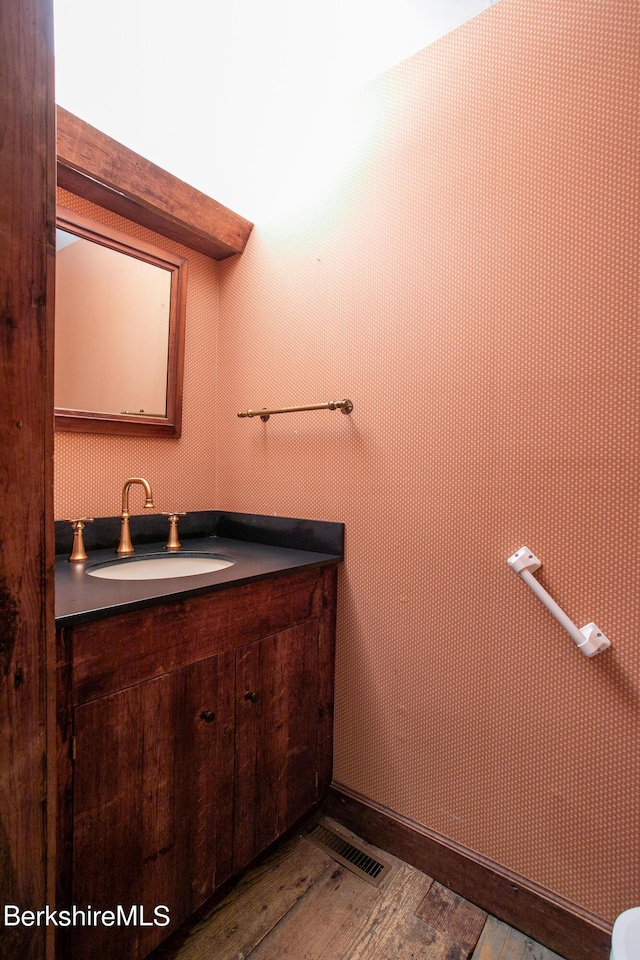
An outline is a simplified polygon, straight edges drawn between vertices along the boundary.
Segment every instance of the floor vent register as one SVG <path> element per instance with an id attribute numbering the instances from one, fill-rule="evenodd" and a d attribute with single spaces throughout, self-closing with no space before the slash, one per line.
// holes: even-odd
<path id="1" fill-rule="evenodd" d="M 374 885 L 378 886 L 391 869 L 390 865 L 377 860 L 372 857 L 362 848 L 352 841 L 346 839 L 319 822 L 310 826 L 305 833 L 306 838 L 357 875 Z"/>

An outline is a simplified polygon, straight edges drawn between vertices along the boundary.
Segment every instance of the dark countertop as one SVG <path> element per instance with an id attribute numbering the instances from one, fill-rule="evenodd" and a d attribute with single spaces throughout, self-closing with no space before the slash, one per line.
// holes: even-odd
<path id="1" fill-rule="evenodd" d="M 311 521 L 214 512 L 199 513 L 202 523 L 192 520 L 188 538 L 179 530 L 183 554 L 192 552 L 221 555 L 235 561 L 232 566 L 210 573 L 174 578 L 128 581 L 100 579 L 86 574 L 88 568 L 107 562 L 130 563 L 132 558 L 117 558 L 115 554 L 116 535 L 111 541 L 112 546 L 104 548 L 97 533 L 90 547 L 88 535 L 91 525 L 85 527 L 85 543 L 89 558 L 84 563 L 68 563 L 68 559 L 72 537 L 67 524 L 56 528 L 58 543 L 67 542 L 64 553 L 56 555 L 56 626 L 67 626 L 98 619 L 171 600 L 181 599 L 304 569 L 340 562 L 343 557 L 343 524 L 323 521 Z M 132 516 L 132 538 L 135 549 L 134 560 L 153 555 L 166 556 L 165 539 L 161 542 L 141 543 L 136 540 Z M 110 531 L 114 521 L 118 530 L 119 518 L 100 518 L 101 527 Z M 300 545 L 308 540 L 313 549 L 301 549 Z M 236 536 L 220 536 L 220 531 L 233 532 Z M 216 532 L 196 536 L 204 530 Z"/>

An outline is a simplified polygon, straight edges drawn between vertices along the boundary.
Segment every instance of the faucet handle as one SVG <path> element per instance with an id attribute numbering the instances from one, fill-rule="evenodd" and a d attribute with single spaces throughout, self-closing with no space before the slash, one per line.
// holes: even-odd
<path id="1" fill-rule="evenodd" d="M 176 551 L 181 549 L 181 544 L 178 538 L 177 525 L 179 518 L 187 514 L 183 512 L 167 512 L 162 514 L 168 517 L 170 526 L 169 537 L 165 549 L 172 551 Z"/>
<path id="2" fill-rule="evenodd" d="M 75 519 L 64 518 L 64 522 L 70 522 L 74 533 L 73 545 L 71 554 L 68 558 L 69 562 L 82 562 L 87 560 L 87 556 L 84 545 L 82 532 L 86 523 L 94 522 L 94 518 L 83 517 Z"/>

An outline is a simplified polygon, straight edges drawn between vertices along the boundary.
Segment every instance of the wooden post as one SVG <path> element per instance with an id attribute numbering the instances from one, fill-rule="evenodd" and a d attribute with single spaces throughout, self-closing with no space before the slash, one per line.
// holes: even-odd
<path id="1" fill-rule="evenodd" d="M 47 807 L 47 718 L 52 709 L 51 686 L 53 655 L 53 528 L 52 467 L 53 429 L 53 304 L 55 220 L 55 116 L 53 84 L 53 13 L 51 0 L 4 0 L 0 6 L 0 336 L 0 492 L 3 512 L 0 527 L 0 957 L 39 960 L 45 955 L 45 925 L 5 925 L 5 905 L 15 905 L 20 911 L 43 909 L 50 899 L 52 872 L 47 873 L 47 836 L 53 828 L 53 816 Z"/>

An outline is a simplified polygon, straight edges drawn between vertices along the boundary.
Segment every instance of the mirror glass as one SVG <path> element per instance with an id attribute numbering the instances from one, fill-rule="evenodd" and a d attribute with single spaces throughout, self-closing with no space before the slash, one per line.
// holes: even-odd
<path id="1" fill-rule="evenodd" d="M 64 209 L 58 207 L 56 267 L 55 394 L 56 430 L 180 437 L 181 420 L 186 268 L 186 260 Z"/>

